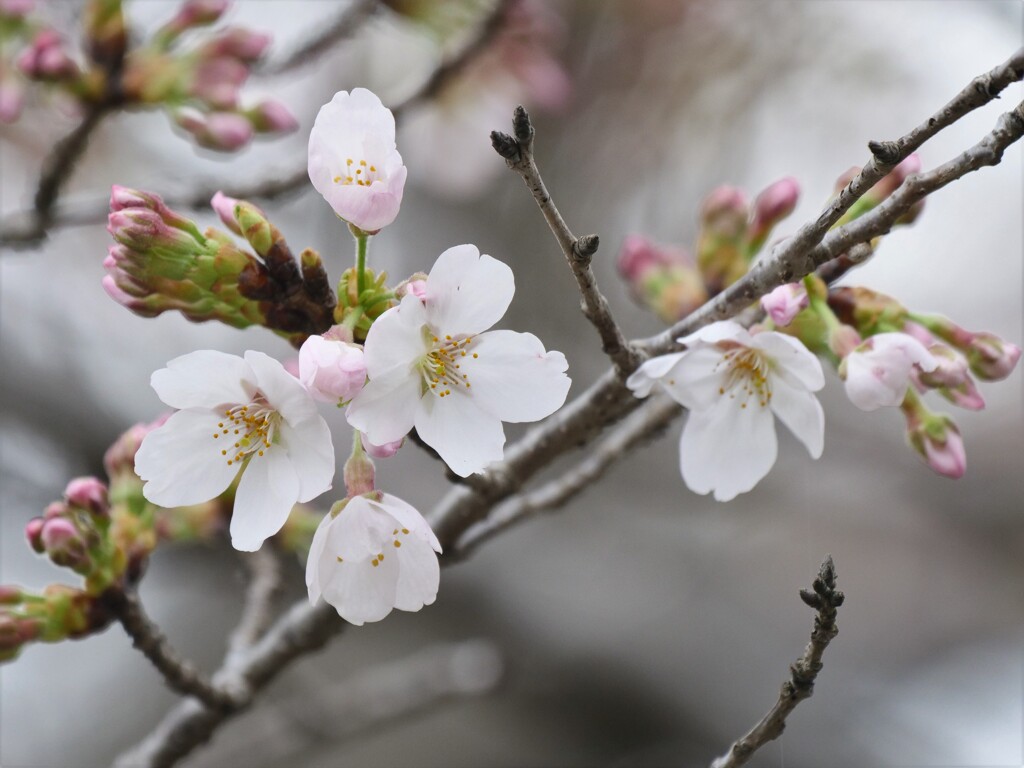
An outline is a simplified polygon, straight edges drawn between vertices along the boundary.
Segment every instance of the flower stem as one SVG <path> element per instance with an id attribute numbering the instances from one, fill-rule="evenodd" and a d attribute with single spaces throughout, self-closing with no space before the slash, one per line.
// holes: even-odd
<path id="1" fill-rule="evenodd" d="M 356 245 L 356 264 L 357 286 L 357 295 L 360 296 L 365 288 L 365 276 L 366 258 L 368 246 L 369 236 L 365 234 L 355 235 Z"/>

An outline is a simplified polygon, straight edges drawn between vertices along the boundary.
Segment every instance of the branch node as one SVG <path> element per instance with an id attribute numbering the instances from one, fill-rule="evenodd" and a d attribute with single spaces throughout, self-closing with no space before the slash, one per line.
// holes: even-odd
<path id="1" fill-rule="evenodd" d="M 899 146 L 896 142 L 890 141 L 868 141 L 868 148 L 877 161 L 885 165 L 893 165 L 897 163 L 901 156 L 901 151 Z"/>
<path id="2" fill-rule="evenodd" d="M 498 131 L 492 131 L 490 135 L 492 146 L 498 154 L 504 158 L 508 163 L 517 163 L 522 157 L 520 144 L 516 139 L 505 133 Z"/>
<path id="3" fill-rule="evenodd" d="M 521 104 L 515 108 L 513 116 L 513 126 L 515 137 L 518 141 L 528 149 L 531 147 L 535 134 L 529 115 L 525 108 Z"/>
<path id="4" fill-rule="evenodd" d="M 598 235 L 592 234 L 583 236 L 577 239 L 573 246 L 574 255 L 578 261 L 585 263 L 589 263 L 594 255 L 597 251 L 600 243 Z"/>

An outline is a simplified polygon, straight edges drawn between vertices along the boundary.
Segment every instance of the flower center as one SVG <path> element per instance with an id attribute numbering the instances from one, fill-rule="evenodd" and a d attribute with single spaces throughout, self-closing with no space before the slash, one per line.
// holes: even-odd
<path id="1" fill-rule="evenodd" d="M 242 461 L 247 457 L 252 455 L 263 456 L 266 449 L 270 448 L 275 438 L 280 417 L 277 411 L 270 407 L 262 393 L 257 392 L 253 400 L 245 405 L 237 405 L 225 408 L 223 420 L 218 423 L 218 431 L 213 434 L 213 438 L 219 440 L 224 439 L 228 444 L 221 451 L 229 466 Z"/>
<path id="2" fill-rule="evenodd" d="M 744 347 L 727 350 L 722 359 L 715 367 L 716 372 L 721 365 L 727 365 L 726 381 L 719 391 L 723 396 L 728 391 L 730 399 L 741 398 L 740 408 L 745 408 L 753 397 L 762 408 L 768 406 L 772 397 L 772 388 L 769 376 L 770 370 L 770 362 L 756 350 Z"/>
<path id="3" fill-rule="evenodd" d="M 473 336 L 455 338 L 446 335 L 443 340 L 433 334 L 429 329 L 424 328 L 425 339 L 430 346 L 430 350 L 420 359 L 419 365 L 423 378 L 424 392 L 430 391 L 442 398 L 451 395 L 454 387 L 456 392 L 460 386 L 467 390 L 471 387 L 468 374 L 462 370 L 461 361 L 471 353 L 473 358 L 479 357 L 477 353 L 469 351 L 473 341 Z"/>
<path id="4" fill-rule="evenodd" d="M 383 181 L 383 174 L 378 171 L 375 165 L 369 165 L 365 159 L 355 161 L 351 158 L 347 158 L 344 173 L 333 176 L 333 183 L 344 185 L 371 186 L 373 182 L 379 180 Z"/>

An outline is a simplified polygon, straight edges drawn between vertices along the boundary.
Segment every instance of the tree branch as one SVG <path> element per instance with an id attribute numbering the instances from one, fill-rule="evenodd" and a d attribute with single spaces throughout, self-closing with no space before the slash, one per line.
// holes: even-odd
<path id="1" fill-rule="evenodd" d="M 822 656 L 827 646 L 838 633 L 836 622 L 837 608 L 843 604 L 845 597 L 841 591 L 836 590 L 836 574 L 832 558 L 828 554 L 822 564 L 818 576 L 813 583 L 812 590 L 800 590 L 800 597 L 809 606 L 817 611 L 811 638 L 802 655 L 790 668 L 791 678 L 783 683 L 778 700 L 764 717 L 745 735 L 734 743 L 726 754 L 713 762 L 711 768 L 738 768 L 746 763 L 761 746 L 779 737 L 785 728 L 787 718 L 800 702 L 812 696 L 815 679 L 822 668 Z"/>
<path id="2" fill-rule="evenodd" d="M 168 686 L 179 693 L 197 698 L 210 708 L 217 710 L 230 709 L 237 704 L 232 695 L 209 682 L 188 662 L 180 658 L 160 631 L 147 616 L 136 594 L 120 590 L 114 590 L 105 595 L 105 601 L 133 641 L 134 647 L 138 648 L 163 676 Z"/>
<path id="3" fill-rule="evenodd" d="M 587 235 L 577 239 L 568 227 L 545 186 L 536 163 L 533 148 L 535 132 L 527 112 L 522 106 L 517 106 L 513 118 L 514 137 L 494 130 L 491 134 L 492 146 L 505 159 L 508 167 L 518 173 L 532 194 L 576 279 L 582 298 L 582 311 L 601 337 L 603 351 L 612 361 L 617 371 L 624 376 L 636 368 L 640 359 L 629 343 L 613 318 L 608 302 L 599 289 L 590 263 L 599 246 L 598 235 Z"/>
<path id="4" fill-rule="evenodd" d="M 281 587 L 281 566 L 278 553 L 272 544 L 268 543 L 256 552 L 245 554 L 244 558 L 250 577 L 247 587 L 241 618 L 230 638 L 228 646 L 228 659 L 229 663 L 258 641 L 273 620 L 273 603 Z"/>

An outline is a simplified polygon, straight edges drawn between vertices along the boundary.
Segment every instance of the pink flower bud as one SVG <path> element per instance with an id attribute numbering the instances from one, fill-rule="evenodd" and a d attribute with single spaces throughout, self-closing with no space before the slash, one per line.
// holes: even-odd
<path id="1" fill-rule="evenodd" d="M 666 267 L 676 263 L 685 263 L 690 261 L 684 253 L 660 246 L 651 240 L 641 235 L 635 234 L 625 237 L 616 262 L 620 274 L 626 281 L 633 283 L 641 279 L 650 270 L 660 267 Z"/>
<path id="2" fill-rule="evenodd" d="M 316 399 L 327 402 L 343 403 L 352 399 L 364 386 L 366 379 L 366 368 L 362 348 L 357 345 L 313 335 L 304 342 L 299 352 L 299 379 Z"/>
<path id="3" fill-rule="evenodd" d="M 363 445 L 366 451 L 371 457 L 379 459 L 389 458 L 395 455 L 404 443 L 404 437 L 396 441 L 389 442 L 382 445 L 376 445 L 370 442 L 364 434 L 361 437 Z"/>
<path id="4" fill-rule="evenodd" d="M 965 352 L 972 372 L 981 379 L 989 381 L 996 381 L 1004 379 L 1010 375 L 1016 366 L 1021 356 L 1021 349 L 1016 345 L 1005 341 L 994 334 L 986 332 L 974 334 Z"/>
<path id="5" fill-rule="evenodd" d="M 78 538 L 78 532 L 71 520 L 61 517 L 56 517 L 45 521 L 40 536 L 43 546 L 47 551 L 52 552 L 63 548 Z"/>
<path id="6" fill-rule="evenodd" d="M 224 112 L 217 112 L 209 115 L 206 122 L 206 131 L 195 136 L 200 144 L 209 148 L 224 151 L 234 151 L 244 146 L 253 138 L 253 128 L 249 121 L 240 115 Z"/>
<path id="7" fill-rule="evenodd" d="M 762 244 L 777 223 L 791 214 L 795 208 L 799 198 L 800 190 L 799 183 L 793 177 L 786 177 L 772 184 L 760 193 L 754 201 L 752 222 L 749 229 L 748 236 L 750 240 L 758 245 Z"/>
<path id="8" fill-rule="evenodd" d="M 168 23 L 167 28 L 177 33 L 192 27 L 213 24 L 227 11 L 231 4 L 231 0 L 186 0 L 174 18 Z"/>
<path id="9" fill-rule="evenodd" d="M 425 300 L 426 294 L 426 274 L 421 272 L 412 274 L 409 278 L 398 285 L 395 290 L 396 297 L 400 300 L 407 294 L 411 294 L 422 300 Z"/>
<path id="10" fill-rule="evenodd" d="M 249 69 L 246 65 L 233 58 L 222 57 L 200 61 L 196 69 L 190 89 L 192 95 L 217 109 L 232 109 L 237 106 L 240 89 L 248 77 Z"/>
<path id="11" fill-rule="evenodd" d="M 44 517 L 32 518 L 26 525 L 25 530 L 26 537 L 31 548 L 37 553 L 42 554 L 45 550 L 41 536 L 42 530 L 46 521 Z"/>
<path id="12" fill-rule="evenodd" d="M 13 605 L 22 602 L 24 594 L 22 588 L 12 585 L 0 585 L 0 605 Z"/>
<path id="13" fill-rule="evenodd" d="M 184 253 L 191 253 L 197 251 L 199 245 L 195 239 L 181 230 L 168 226 L 157 212 L 143 208 L 112 211 L 108 217 L 108 231 L 120 243 L 134 250 L 141 251 L 160 249 Z"/>
<path id="14" fill-rule="evenodd" d="M 215 38 L 204 45 L 201 50 L 200 55 L 205 58 L 230 57 L 245 62 L 254 62 L 261 58 L 271 42 L 271 36 L 255 32 L 239 27 L 232 27 L 225 30 Z"/>
<path id="15" fill-rule="evenodd" d="M 912 442 L 932 470 L 941 475 L 955 479 L 962 477 L 966 470 L 966 458 L 965 447 L 960 432 L 952 420 L 945 417 L 942 429 L 924 430 L 911 438 Z"/>
<path id="16" fill-rule="evenodd" d="M 829 347 L 834 354 L 841 360 L 845 359 L 852 351 L 862 343 L 862 339 L 856 330 L 851 326 L 843 324 L 837 327 L 830 333 L 829 342 Z"/>
<path id="17" fill-rule="evenodd" d="M 241 236 L 242 232 L 235 218 L 234 208 L 239 202 L 237 199 L 229 197 L 218 191 L 211 200 L 210 204 L 224 225 L 235 234 Z"/>
<path id="18" fill-rule="evenodd" d="M 164 424 L 171 414 L 167 413 L 160 416 L 152 422 L 135 424 L 122 434 L 107 450 L 103 460 L 105 471 L 112 481 L 126 474 L 135 478 L 134 466 L 136 453 L 146 435 Z"/>
<path id="19" fill-rule="evenodd" d="M 749 208 L 746 197 L 743 191 L 734 187 L 723 185 L 713 190 L 704 200 L 701 211 L 701 218 L 702 226 L 707 232 L 726 237 L 738 237 L 745 231 L 749 212 Z"/>
<path id="20" fill-rule="evenodd" d="M 985 409 L 985 402 L 983 397 L 972 380 L 970 378 L 956 386 L 950 386 L 939 388 L 939 393 L 953 404 L 966 410 L 977 411 Z"/>
<path id="21" fill-rule="evenodd" d="M 930 348 L 935 342 L 935 338 L 926 328 L 915 322 L 907 320 L 903 326 L 903 332 L 919 341 L 923 345 Z"/>
<path id="22" fill-rule="evenodd" d="M 76 77 L 79 73 L 78 65 L 68 56 L 59 34 L 51 28 L 46 28 L 37 33 L 31 45 L 20 54 L 16 62 L 18 67 L 26 77 L 33 79 L 58 80 Z"/>
<path id="23" fill-rule="evenodd" d="M 793 283 L 780 286 L 761 298 L 760 302 L 762 307 L 776 325 L 780 327 L 788 326 L 799 312 L 809 305 L 809 298 L 803 285 L 798 283 Z"/>
<path id="24" fill-rule="evenodd" d="M 931 371 L 921 373 L 919 379 L 922 385 L 928 388 L 957 387 L 971 381 L 966 360 L 954 350 L 943 344 L 933 343 L 927 349 L 936 361 L 936 368 Z"/>
<path id="25" fill-rule="evenodd" d="M 35 6 L 35 0 L 0 0 L 0 16 L 12 20 L 18 20 L 23 18 L 33 11 Z"/>
<path id="26" fill-rule="evenodd" d="M 285 133 L 295 131 L 299 126 L 299 122 L 283 104 L 275 100 L 265 100 L 250 110 L 246 114 L 256 131 L 263 133 Z"/>
<path id="27" fill-rule="evenodd" d="M 106 516 L 109 512 L 107 492 L 107 486 L 95 477 L 80 477 L 70 481 L 65 490 L 65 499 L 69 505 L 85 509 L 98 516 Z"/>

